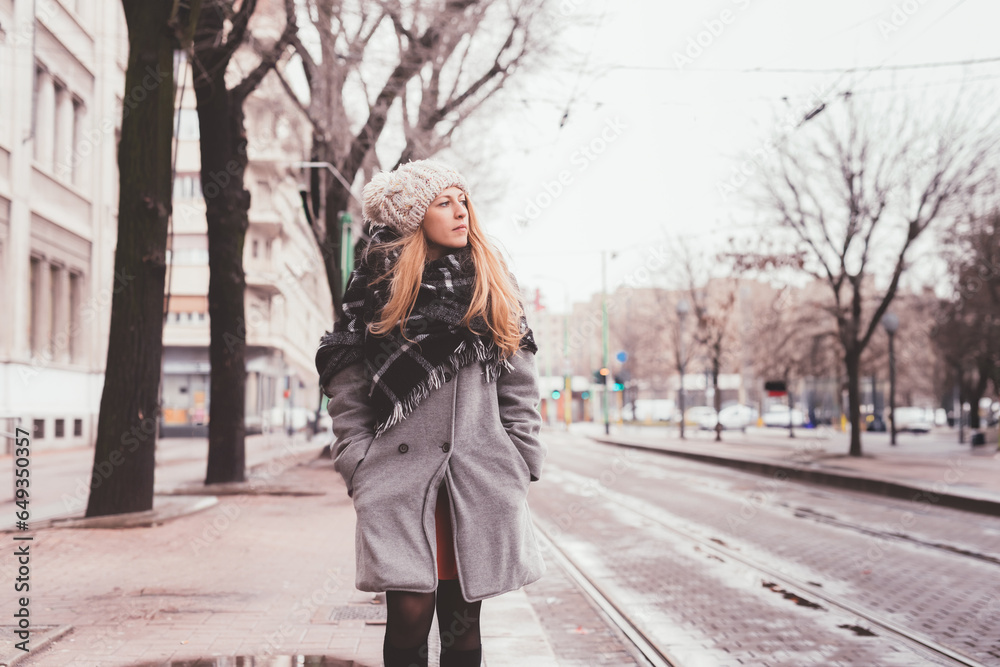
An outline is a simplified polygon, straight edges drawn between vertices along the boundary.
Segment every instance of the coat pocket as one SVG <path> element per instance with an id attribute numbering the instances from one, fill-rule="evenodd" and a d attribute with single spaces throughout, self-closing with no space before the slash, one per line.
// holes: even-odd
<path id="1" fill-rule="evenodd" d="M 354 466 L 354 470 L 350 474 L 347 484 L 349 497 L 353 497 L 354 492 L 358 478 L 358 472 L 364 465 L 371 453 L 373 444 L 375 439 L 374 438 L 369 441 L 365 447 L 361 457 Z"/>
<path id="2" fill-rule="evenodd" d="M 507 440 L 509 444 L 510 456 L 515 459 L 517 465 L 521 472 L 521 476 L 525 483 L 525 484 L 530 483 L 532 477 L 530 472 L 530 468 L 511 437 L 506 435 Z"/>

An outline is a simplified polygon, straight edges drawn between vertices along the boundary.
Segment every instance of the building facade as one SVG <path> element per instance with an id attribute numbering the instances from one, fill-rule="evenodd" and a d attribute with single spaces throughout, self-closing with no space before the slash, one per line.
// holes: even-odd
<path id="1" fill-rule="evenodd" d="M 316 414 L 321 400 L 314 358 L 319 339 L 332 322 L 332 304 L 323 264 L 302 208 L 296 164 L 308 155 L 308 126 L 288 110 L 284 92 L 271 75 L 245 103 L 249 161 L 244 182 L 252 197 L 244 249 L 247 384 L 245 412 L 248 433 L 303 428 Z M 167 295 L 160 428 L 164 436 L 206 436 L 210 414 L 210 386 L 208 289 L 209 270 L 205 203 L 200 172 L 199 132 L 190 68 L 181 56 L 177 61 L 178 84 L 187 86 L 177 117 L 178 134 L 173 206 L 173 227 L 169 242 Z M 268 34 L 267 21 L 257 21 L 253 27 L 258 37 Z M 208 174 L 208 187 L 227 176 Z"/>
<path id="2" fill-rule="evenodd" d="M 128 53 L 127 30 L 120 0 L 0 0 L 0 151 L 0 308 L 0 432 L 28 429 L 37 448 L 94 446 L 106 362 L 111 303 L 117 284 L 113 269 L 117 227 L 118 183 L 117 150 L 123 105 L 140 101 L 143 91 L 124 91 Z M 249 432 L 301 426 L 319 407 L 320 395 L 312 359 L 320 336 L 333 320 L 323 264 L 299 203 L 297 162 L 308 155 L 307 128 L 288 113 L 279 84 L 269 78 L 246 105 L 250 160 L 245 182 L 253 197 L 246 242 L 247 422 Z M 188 64 L 180 55 L 175 64 L 177 86 L 187 88 L 178 112 L 176 170 L 166 303 L 160 435 L 204 435 L 209 418 L 208 256 L 204 201 L 201 188 L 197 117 Z M 274 27 L 258 20 L 254 36 L 264 39 Z"/>
<path id="3" fill-rule="evenodd" d="M 116 159 L 128 49 L 124 16 L 118 0 L 0 0 L 0 169 L 0 313 L 0 423 L 8 433 L 18 426 L 32 431 L 36 447 L 82 446 L 93 442 L 106 358 L 111 299 L 115 285 L 113 270 L 118 185 Z"/>

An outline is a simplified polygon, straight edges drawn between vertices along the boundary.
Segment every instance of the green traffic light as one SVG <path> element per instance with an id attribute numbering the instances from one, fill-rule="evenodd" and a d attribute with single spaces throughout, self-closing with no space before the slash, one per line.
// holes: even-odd
<path id="1" fill-rule="evenodd" d="M 554 399 L 558 399 L 561 395 L 560 391 L 558 390 L 553 390 L 550 396 Z"/>

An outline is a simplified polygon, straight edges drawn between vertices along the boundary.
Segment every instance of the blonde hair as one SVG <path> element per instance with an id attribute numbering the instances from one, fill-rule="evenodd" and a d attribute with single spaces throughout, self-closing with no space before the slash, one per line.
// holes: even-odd
<path id="1" fill-rule="evenodd" d="M 520 348 L 521 336 L 520 323 L 524 312 L 519 299 L 519 291 L 499 252 L 483 233 L 471 201 L 467 199 L 469 218 L 468 226 L 472 260 L 475 267 L 475 283 L 470 305 L 462 320 L 462 325 L 468 327 L 477 316 L 481 316 L 488 328 L 487 332 L 473 331 L 480 335 L 488 333 L 505 358 L 512 356 Z M 414 233 L 385 245 L 388 251 L 401 247 L 400 255 L 388 272 L 377 278 L 373 284 L 390 279 L 389 298 L 378 319 L 369 325 L 369 332 L 375 335 L 385 335 L 399 325 L 403 331 L 415 304 L 422 278 L 424 265 L 428 252 L 428 246 L 422 227 Z"/>

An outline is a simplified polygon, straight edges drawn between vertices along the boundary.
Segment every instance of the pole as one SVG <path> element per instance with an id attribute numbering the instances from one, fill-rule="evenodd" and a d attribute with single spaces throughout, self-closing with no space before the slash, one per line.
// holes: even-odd
<path id="1" fill-rule="evenodd" d="M 609 369 L 609 338 L 607 304 L 606 270 L 607 260 L 607 251 L 602 251 L 601 257 L 602 283 L 602 328 L 603 350 L 603 361 L 602 368 Z M 602 394 L 602 403 L 604 415 L 605 434 L 609 436 L 610 432 L 609 397 L 608 394 L 611 372 L 604 376 L 604 386 Z"/>
<path id="2" fill-rule="evenodd" d="M 572 371 L 569 359 L 569 322 L 568 299 L 567 300 L 567 311 L 564 315 L 564 339 L 563 343 L 565 368 L 565 391 L 567 396 L 572 396 L 571 389 L 571 375 Z M 563 402 L 564 410 L 564 420 L 568 432 L 570 426 L 572 417 L 571 406 L 571 400 L 567 400 Z"/>
<path id="3" fill-rule="evenodd" d="M 964 444 L 964 398 L 962 390 L 962 371 L 961 366 L 956 366 L 957 376 L 958 380 L 956 385 L 957 407 L 958 432 L 959 444 Z"/>
<path id="4" fill-rule="evenodd" d="M 353 268 L 353 250 L 351 246 L 351 233 L 352 217 L 348 212 L 343 212 L 340 216 L 341 234 L 342 238 L 341 247 L 341 256 L 342 284 L 345 291 Z"/>
<path id="5" fill-rule="evenodd" d="M 678 360 L 680 375 L 680 385 L 678 394 L 680 413 L 680 440 L 685 440 L 685 413 L 684 384 L 686 365 L 686 361 L 684 349 L 684 321 L 687 311 L 686 303 L 682 300 L 677 307 L 679 333 L 678 336 Z"/>
<path id="6" fill-rule="evenodd" d="M 878 406 L 877 399 L 876 371 L 873 369 L 871 377 L 872 410 L 873 422 L 873 428 L 878 426 L 875 422 L 876 419 L 881 419 L 881 413 Z"/>
<path id="7" fill-rule="evenodd" d="M 890 441 L 892 446 L 896 446 L 897 427 L 895 418 L 896 398 L 895 394 L 896 384 L 896 372 L 894 354 L 894 333 L 890 331 L 888 336 L 889 352 L 890 391 Z"/>

